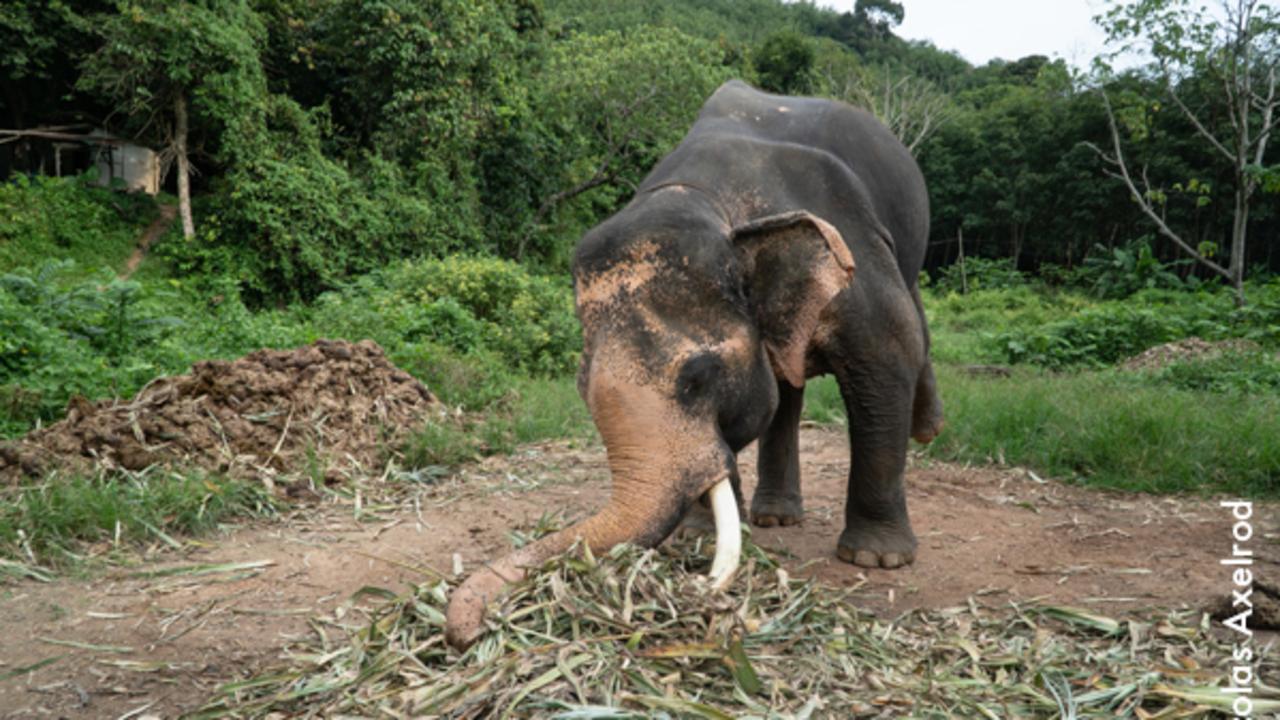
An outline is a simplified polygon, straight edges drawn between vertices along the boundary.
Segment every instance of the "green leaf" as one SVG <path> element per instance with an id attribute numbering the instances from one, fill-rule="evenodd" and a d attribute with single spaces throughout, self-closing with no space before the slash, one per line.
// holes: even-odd
<path id="1" fill-rule="evenodd" d="M 748 694 L 758 694 L 763 690 L 763 686 L 752 665 L 746 653 L 740 638 L 735 637 L 730 644 L 727 654 L 723 657 L 723 661 L 741 689 Z"/>

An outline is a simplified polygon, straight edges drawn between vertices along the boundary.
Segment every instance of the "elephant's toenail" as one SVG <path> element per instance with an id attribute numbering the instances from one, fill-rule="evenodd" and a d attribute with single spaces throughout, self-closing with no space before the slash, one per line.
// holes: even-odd
<path id="1" fill-rule="evenodd" d="M 880 563 L 883 568 L 890 569 L 896 568 L 902 565 L 902 560 L 900 555 L 896 553 L 887 553 L 880 558 Z"/>
<path id="2" fill-rule="evenodd" d="M 863 550 L 855 552 L 854 557 L 854 564 L 866 568 L 876 568 L 880 566 L 879 558 L 875 552 Z"/>

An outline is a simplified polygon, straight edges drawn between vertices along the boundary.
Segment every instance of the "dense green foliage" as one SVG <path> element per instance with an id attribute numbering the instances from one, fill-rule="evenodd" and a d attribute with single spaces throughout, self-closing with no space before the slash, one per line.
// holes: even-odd
<path id="1" fill-rule="evenodd" d="M 206 358 L 233 358 L 261 347 L 288 348 L 323 337 L 376 340 L 396 363 L 415 373 L 452 403 L 480 409 L 505 395 L 513 374 L 563 375 L 573 370 L 580 341 L 568 285 L 531 275 L 512 262 L 493 259 L 454 257 L 399 264 L 320 297 L 314 305 L 254 313 L 245 307 L 233 282 L 214 286 L 186 285 L 176 281 L 121 281 L 108 271 L 87 275 L 69 260 L 0 276 L 0 437 L 21 434 L 37 421 L 56 419 L 74 394 L 94 398 L 130 395 L 156 375 L 184 372 L 195 361 Z"/>
<path id="2" fill-rule="evenodd" d="M 1152 227 L 1089 144 L 1108 145 L 1107 115 L 1093 81 L 1041 55 L 974 66 L 927 43 L 905 42 L 893 34 L 905 11 L 893 0 L 860 0 L 849 13 L 775 0 L 600 0 L 428 0 L 237 0 L 233 2 L 133 0 L 75 5 L 14 0 L 0 22 L 0 32 L 14 41 L 4 55 L 6 97 L 30 97 L 37 79 L 59 88 L 24 107 L 6 104 L 14 125 L 95 116 L 118 130 L 170 148 L 176 97 L 189 99 L 192 157 L 197 170 L 196 239 L 167 248 L 179 272 L 233 277 L 251 306 L 308 299 L 391 260 L 459 251 L 489 253 L 561 272 L 580 232 L 624 203 L 638 179 L 680 139 L 702 101 L 719 82 L 737 76 L 781 91 L 818 93 L 867 104 L 918 149 L 934 207 L 931 272 L 956 261 L 962 234 L 969 258 L 1010 258 L 1015 268 L 1031 272 L 1050 262 L 1073 270 L 1092 256 L 1120 264 L 1139 239 L 1149 248 L 1137 264 L 1178 260 L 1179 251 Z M 1204 253 L 1225 257 L 1230 246 L 1235 184 L 1185 117 L 1161 97 L 1166 90 L 1156 75 L 1142 69 L 1100 79 L 1120 118 L 1131 163 L 1145 167 L 1169 223 L 1194 237 Z M 1255 202 L 1248 223 L 1249 237 L 1268 238 L 1280 227 L 1273 203 Z M 1216 85 L 1196 81 L 1194 64 L 1180 96 L 1193 108 L 1212 104 Z M 1253 242 L 1245 263 L 1280 268 L 1273 243 Z M 1272 148 L 1250 175 L 1266 193 L 1277 155 Z M 1202 268 L 1177 264 L 1172 276 L 1204 275 Z M 1208 113 L 1212 131 L 1230 125 L 1221 113 Z M 1146 279 L 1136 287 L 1169 286 L 1168 278 Z"/>
<path id="3" fill-rule="evenodd" d="M 91 185 L 84 179 L 61 179 L 38 176 L 31 179 L 20 176 L 12 182 L 0 184 L 0 274 L 54 257 L 74 260 L 86 267 L 101 265 L 119 268 L 135 246 L 140 225 L 150 220 L 155 214 L 154 206 L 146 196 L 125 195 Z"/>
<path id="4" fill-rule="evenodd" d="M 1280 344 L 1280 284 L 1274 283 L 1253 289 L 1259 295 L 1255 303 L 1245 308 L 1236 308 L 1232 297 L 1225 292 L 1192 294 L 1163 291 L 1144 291 L 1124 300 L 1084 308 L 1067 317 L 1032 327 L 1020 327 L 994 336 L 995 342 L 1010 362 L 1027 362 L 1054 368 L 1079 365 L 1102 366 L 1114 364 L 1155 345 L 1194 336 L 1209 340 L 1243 338 L 1274 347 Z"/>

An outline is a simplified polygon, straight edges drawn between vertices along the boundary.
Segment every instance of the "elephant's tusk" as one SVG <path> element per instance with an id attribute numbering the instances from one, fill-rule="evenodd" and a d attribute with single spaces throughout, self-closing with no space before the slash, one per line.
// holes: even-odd
<path id="1" fill-rule="evenodd" d="M 741 531 L 736 500 L 730 480 L 726 477 L 718 482 L 710 491 L 710 497 L 716 529 L 716 552 L 709 576 L 713 587 L 717 590 L 722 590 L 730 584 L 739 564 L 741 552 Z"/>

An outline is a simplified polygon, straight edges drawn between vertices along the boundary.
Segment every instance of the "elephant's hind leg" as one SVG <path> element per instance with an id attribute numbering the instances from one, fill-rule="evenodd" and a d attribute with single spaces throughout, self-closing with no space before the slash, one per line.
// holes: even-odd
<path id="1" fill-rule="evenodd" d="M 766 432 L 759 440 L 758 467 L 758 480 L 751 506 L 751 521 L 760 527 L 787 526 L 798 524 L 804 516 L 800 484 L 799 447 L 799 427 L 804 391 L 794 387 L 785 381 L 778 380 L 779 405 Z"/>

